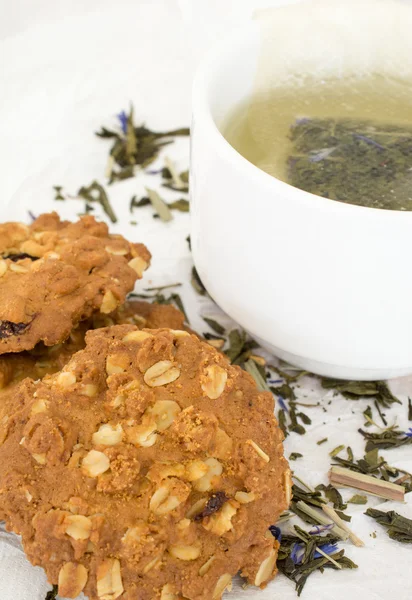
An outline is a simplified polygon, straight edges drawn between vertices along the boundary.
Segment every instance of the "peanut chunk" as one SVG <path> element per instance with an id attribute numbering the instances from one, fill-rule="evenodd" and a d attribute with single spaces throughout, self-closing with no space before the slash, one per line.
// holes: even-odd
<path id="1" fill-rule="evenodd" d="M 58 592 L 60 596 L 75 599 L 82 592 L 87 582 L 88 576 L 88 570 L 81 564 L 73 562 L 69 562 L 64 564 L 59 573 L 58 580 Z"/>
<path id="2" fill-rule="evenodd" d="M 143 274 L 143 272 L 147 269 L 148 265 L 148 263 L 142 258 L 138 256 L 129 261 L 128 265 L 135 271 L 139 278 L 141 278 Z"/>
<path id="3" fill-rule="evenodd" d="M 169 400 L 162 400 L 156 402 L 153 406 L 147 409 L 146 414 L 151 415 L 154 419 L 156 423 L 156 427 L 158 431 L 163 431 L 170 427 L 176 417 L 181 411 L 180 407 L 176 402 Z"/>
<path id="4" fill-rule="evenodd" d="M 77 380 L 75 374 L 69 371 L 62 371 L 58 376 L 56 380 L 56 384 L 64 388 L 68 388 L 76 383 Z"/>
<path id="5" fill-rule="evenodd" d="M 92 521 L 88 517 L 80 515 L 68 515 L 64 520 L 64 524 L 66 527 L 65 533 L 76 540 L 84 540 L 89 538 L 92 528 Z"/>
<path id="6" fill-rule="evenodd" d="M 104 453 L 95 450 L 91 450 L 84 458 L 82 462 L 82 470 L 85 475 L 91 477 L 96 477 L 105 472 L 110 468 L 110 462 L 108 457 Z"/>
<path id="7" fill-rule="evenodd" d="M 144 376 L 144 380 L 147 385 L 151 387 L 156 387 L 166 385 L 176 380 L 180 375 L 180 369 L 174 366 L 172 362 L 167 360 L 163 360 L 158 362 L 153 365 L 145 372 Z"/>
<path id="8" fill-rule="evenodd" d="M 115 426 L 115 427 L 109 424 L 101 424 L 98 431 L 93 434 L 92 438 L 92 442 L 94 445 L 113 446 L 117 445 L 122 441 L 123 437 L 123 429 L 120 423 Z"/>
<path id="9" fill-rule="evenodd" d="M 146 339 L 153 337 L 153 335 L 149 333 L 144 331 L 139 330 L 137 331 L 132 331 L 125 335 L 122 340 L 124 342 L 141 342 L 145 340 Z"/>
<path id="10" fill-rule="evenodd" d="M 225 388 L 227 380 L 227 371 L 218 365 L 211 365 L 206 368 L 202 377 L 202 381 L 201 385 L 202 389 L 206 396 L 213 400 L 219 398 L 223 392 Z"/>
<path id="11" fill-rule="evenodd" d="M 112 312 L 117 308 L 118 302 L 113 293 L 111 290 L 107 290 L 104 295 L 102 301 L 100 308 L 100 312 L 104 314 L 108 314 Z"/>
<path id="12" fill-rule="evenodd" d="M 98 565 L 96 574 L 97 580 L 97 594 L 100 600 L 114 600 L 122 594 L 124 590 L 122 581 L 120 561 L 118 559 L 108 558 Z"/>
<path id="13" fill-rule="evenodd" d="M 208 458 L 203 463 L 207 465 L 208 469 L 206 474 L 194 483 L 194 488 L 198 491 L 203 492 L 212 490 L 217 484 L 220 475 L 222 474 L 223 468 L 221 464 L 217 459 L 213 458 Z"/>

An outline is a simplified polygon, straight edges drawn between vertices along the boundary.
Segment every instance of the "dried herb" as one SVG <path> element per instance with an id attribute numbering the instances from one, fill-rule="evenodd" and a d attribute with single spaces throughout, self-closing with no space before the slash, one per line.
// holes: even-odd
<path id="1" fill-rule="evenodd" d="M 329 518 L 339 527 L 348 533 L 349 538 L 355 546 L 362 547 L 364 546 L 364 542 L 354 533 L 344 521 L 349 519 L 344 514 L 334 510 L 332 507 L 323 504 L 322 509 Z"/>
<path id="2" fill-rule="evenodd" d="M 169 207 L 160 196 L 156 191 L 146 187 L 146 189 L 150 202 L 162 221 L 165 222 L 172 221 L 173 217 Z"/>
<path id="3" fill-rule="evenodd" d="M 243 365 L 246 360 L 248 360 L 252 350 L 258 347 L 258 344 L 253 339 L 249 338 L 244 330 L 233 329 L 235 330 L 230 331 L 228 336 L 229 348 L 225 352 L 232 364 Z"/>
<path id="4" fill-rule="evenodd" d="M 189 212 L 189 208 L 190 206 L 189 201 L 183 198 L 180 199 L 172 202 L 168 204 L 169 209 L 176 210 L 180 212 Z"/>
<path id="5" fill-rule="evenodd" d="M 333 389 L 339 392 L 348 399 L 353 400 L 357 400 L 366 397 L 374 397 L 377 403 L 385 408 L 389 408 L 391 404 L 396 403 L 401 404 L 400 400 L 391 393 L 386 382 L 382 381 L 369 382 L 359 381 L 344 381 L 327 378 L 321 378 L 321 384 L 326 389 Z"/>
<path id="6" fill-rule="evenodd" d="M 336 466 L 332 466 L 329 475 L 331 483 L 342 486 L 355 488 L 389 500 L 403 501 L 405 490 L 402 486 L 390 482 L 370 475 L 366 475 L 358 472 L 354 472 L 349 469 Z"/>
<path id="7" fill-rule="evenodd" d="M 297 452 L 292 452 L 289 457 L 289 461 L 295 461 L 304 456 L 301 453 Z"/>
<path id="8" fill-rule="evenodd" d="M 46 595 L 45 600 L 55 600 L 57 596 L 58 592 L 58 586 L 56 585 L 54 585 L 52 589 Z"/>
<path id="9" fill-rule="evenodd" d="M 410 170 L 412 151 L 412 130 L 405 127 L 379 125 L 348 119 L 305 119 L 298 120 L 291 130 L 290 137 L 294 146 L 293 153 L 288 162 L 289 170 L 289 182 L 296 187 L 321 196 L 353 204 L 385 209 L 412 210 L 412 200 L 410 196 Z"/>
<path id="10" fill-rule="evenodd" d="M 198 294 L 203 296 L 207 294 L 206 288 L 204 286 L 201 280 L 195 267 L 192 267 L 191 279 L 191 283 L 193 287 Z"/>
<path id="11" fill-rule="evenodd" d="M 209 326 L 213 331 L 219 335 L 225 335 L 225 328 L 216 321 L 213 319 L 207 317 L 203 317 L 203 319 Z"/>
<path id="12" fill-rule="evenodd" d="M 324 438 L 320 440 L 317 443 L 317 445 L 321 445 L 327 442 L 328 440 L 328 438 Z"/>
<path id="13" fill-rule="evenodd" d="M 412 421 L 412 400 L 409 396 L 408 401 L 408 420 L 411 421 Z"/>
<path id="14" fill-rule="evenodd" d="M 189 190 L 189 173 L 187 170 L 180 173 L 176 170 L 173 162 L 166 156 L 165 161 L 166 167 L 162 169 L 161 173 L 164 181 L 163 186 L 173 190 L 187 193 Z"/>
<path id="15" fill-rule="evenodd" d="M 366 451 L 368 452 L 375 449 L 387 449 L 396 448 L 407 445 L 412 445 L 412 435 L 407 432 L 405 433 L 395 428 L 390 428 L 380 433 L 370 433 L 360 429 L 358 430 L 367 441 L 366 446 Z"/>
<path id="16" fill-rule="evenodd" d="M 346 509 L 348 505 L 343 502 L 342 496 L 340 493 L 335 487 L 330 484 L 326 485 L 320 483 L 316 488 L 317 491 L 323 491 L 326 497 L 333 505 L 333 507 L 342 511 Z"/>
<path id="17" fill-rule="evenodd" d="M 403 543 L 412 543 L 412 520 L 400 515 L 394 511 L 390 511 L 386 512 L 371 508 L 368 508 L 365 514 L 374 519 L 380 524 L 387 528 L 387 532 L 390 538 Z"/>
<path id="18" fill-rule="evenodd" d="M 0 320 L 0 339 L 6 339 L 13 336 L 16 336 L 24 332 L 31 324 L 31 322 L 27 323 L 19 322 L 16 323 L 11 321 L 5 320 Z"/>
<path id="19" fill-rule="evenodd" d="M 367 497 L 363 495 L 358 494 L 354 494 L 348 501 L 348 503 L 361 505 L 367 503 Z"/>
<path id="20" fill-rule="evenodd" d="M 2 258 L 4 259 L 8 259 L 14 262 L 28 258 L 33 261 L 37 261 L 40 257 L 36 257 L 26 253 L 20 253 L 18 254 L 13 254 L 3 255 Z"/>
<path id="21" fill-rule="evenodd" d="M 133 167 L 137 165 L 144 167 L 148 165 L 156 159 L 161 148 L 173 141 L 171 138 L 178 136 L 187 136 L 190 132 L 188 128 L 182 128 L 174 130 L 162 132 L 154 132 L 144 126 L 136 126 L 134 120 L 133 107 L 131 107 L 128 115 L 123 111 L 118 115 L 120 123 L 120 131 L 109 130 L 103 126 L 100 131 L 95 134 L 102 138 L 114 140 L 110 152 L 111 160 L 108 165 L 113 165 L 108 170 L 109 181 L 110 183 L 119 179 L 125 179 L 134 175 L 134 171 Z M 114 169 L 114 163 L 118 168 L 117 172 Z"/>
<path id="22" fill-rule="evenodd" d="M 223 491 L 217 491 L 209 498 L 204 509 L 198 514 L 194 517 L 194 521 L 200 521 L 205 518 L 211 515 L 220 510 L 225 502 L 229 499 Z"/>
<path id="23" fill-rule="evenodd" d="M 130 212 L 132 213 L 134 212 L 134 208 L 138 208 L 151 205 L 150 199 L 147 196 L 143 197 L 139 200 L 138 201 L 136 196 L 132 196 L 129 207 Z"/>
<path id="24" fill-rule="evenodd" d="M 332 457 L 334 457 L 338 455 L 341 451 L 345 449 L 345 445 L 340 445 L 336 447 L 328 454 Z"/>
<path id="25" fill-rule="evenodd" d="M 336 545 L 338 541 L 337 537 L 329 533 L 325 535 L 312 535 L 295 525 L 295 535 L 291 534 L 281 536 L 277 565 L 280 571 L 287 577 L 295 583 L 298 596 L 300 595 L 310 575 L 317 571 L 323 572 L 326 567 L 337 569 L 353 568 L 357 568 L 357 565 L 344 555 L 344 550 L 339 551 Z"/>
<path id="26" fill-rule="evenodd" d="M 102 207 L 106 215 L 108 216 L 112 223 L 117 223 L 117 218 L 111 205 L 107 194 L 103 186 L 95 180 L 88 186 L 83 186 L 78 190 L 77 195 L 83 198 L 88 202 L 93 203 L 99 203 Z"/>
<path id="27" fill-rule="evenodd" d="M 63 187 L 61 186 L 53 186 L 53 190 L 54 189 L 56 193 L 55 194 L 54 200 L 57 201 L 63 201 L 65 200 L 65 196 L 62 193 Z"/>

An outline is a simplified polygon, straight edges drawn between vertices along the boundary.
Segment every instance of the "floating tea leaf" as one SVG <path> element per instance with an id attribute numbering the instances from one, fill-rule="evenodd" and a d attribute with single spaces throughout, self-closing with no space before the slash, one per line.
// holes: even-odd
<path id="1" fill-rule="evenodd" d="M 400 210 L 412 210 L 412 198 L 410 194 L 410 187 L 412 183 L 411 163 L 412 151 L 412 129 L 407 127 L 376 125 L 366 122 L 344 119 L 300 119 L 291 129 L 290 135 L 294 148 L 288 162 L 289 168 L 289 182 L 294 186 L 317 195 L 348 203 L 376 208 Z"/>

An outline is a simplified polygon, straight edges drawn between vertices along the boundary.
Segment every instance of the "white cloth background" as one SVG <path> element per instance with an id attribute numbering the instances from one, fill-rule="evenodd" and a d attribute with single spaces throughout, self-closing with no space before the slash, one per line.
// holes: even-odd
<path id="1" fill-rule="evenodd" d="M 84 205 L 74 201 L 59 204 L 53 201 L 52 185 L 61 184 L 71 193 L 96 178 L 102 181 L 109 145 L 92 134 L 102 124 L 113 125 L 116 113 L 133 101 L 136 116 L 153 128 L 176 127 L 190 123 L 190 88 L 194 69 L 205 49 L 231 27 L 245 22 L 256 8 L 283 3 L 279 1 L 229 0 L 49 0 L 0 0 L 0 116 L 0 201 L 1 219 L 27 219 L 28 208 L 36 214 L 57 208 L 63 217 L 74 218 Z M 304 600 L 357 600 L 408 599 L 412 588 L 411 548 L 391 541 L 380 527 L 362 515 L 364 508 L 353 506 L 352 526 L 367 546 L 361 550 L 345 543 L 347 554 L 360 566 L 357 571 L 331 572 L 311 577 L 303 594 Z M 145 184 L 155 188 L 160 182 L 150 175 L 140 175 L 136 178 L 107 188 L 120 221 L 113 229 L 147 244 L 153 254 L 153 263 L 145 281 L 138 286 L 141 291 L 145 286 L 184 282 L 181 290 L 193 327 L 201 331 L 206 330 L 200 315 L 219 316 L 219 310 L 206 299 L 197 296 L 188 283 L 192 260 L 185 239 L 189 232 L 189 216 L 178 213 L 169 225 L 152 218 L 150 209 L 140 209 L 131 217 L 128 207 L 131 196 L 143 194 Z M 297 474 L 313 485 L 325 480 L 330 462 L 328 451 L 341 443 L 349 444 L 359 457 L 363 452 L 364 444 L 356 429 L 364 423 L 360 414 L 368 402 L 352 402 L 334 398 L 331 406 L 332 393 L 321 389 L 317 381 L 307 378 L 298 392 L 308 402 L 320 402 L 322 407 L 307 409 L 314 423 L 304 438 L 293 434 L 285 441 L 286 455 L 293 451 L 304 453 L 304 459 L 293 464 Z M 30 566 L 20 548 L 18 538 L 1 530 L 0 535 L 0 600 L 44 600 L 48 587 L 43 571 Z M 248 600 L 280 598 L 287 600 L 296 598 L 293 585 L 282 576 L 262 592 L 236 587 L 232 598 Z M 412 471 L 412 447 L 386 453 L 389 463 Z M 188 141 L 180 140 L 166 151 L 183 170 L 188 164 Z M 412 392 L 412 378 L 393 383 L 403 402 Z M 390 412 L 402 427 L 407 427 L 405 405 Z M 403 506 L 384 505 L 412 517 L 412 498 Z M 168 201 L 177 195 L 167 190 L 161 193 Z M 328 436 L 329 442 L 319 447 L 315 441 Z M 377 506 L 381 501 L 371 498 L 370 505 Z M 129 225 L 131 219 L 138 221 L 138 226 Z M 369 535 L 377 531 L 376 539 Z"/>

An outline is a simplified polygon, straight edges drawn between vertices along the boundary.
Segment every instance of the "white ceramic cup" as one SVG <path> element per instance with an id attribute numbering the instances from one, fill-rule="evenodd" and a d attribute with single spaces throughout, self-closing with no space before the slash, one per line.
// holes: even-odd
<path id="1" fill-rule="evenodd" d="M 251 93 L 260 56 L 262 30 L 260 23 L 252 22 L 244 28 L 228 36 L 213 48 L 200 67 L 194 82 L 191 163 L 192 250 L 197 270 L 208 291 L 220 307 L 265 347 L 281 358 L 310 371 L 333 377 L 352 379 L 379 379 L 412 374 L 412 212 L 388 211 L 346 204 L 322 198 L 295 188 L 265 173 L 243 158 L 223 137 L 220 128 L 225 118 L 237 104 Z M 320 76 L 352 69 L 395 68 L 399 59 L 409 69 L 412 55 L 403 54 L 411 47 L 411 21 L 407 6 L 384 3 L 372 14 L 356 12 L 350 2 L 337 13 L 335 4 L 328 1 L 321 10 L 298 5 L 279 10 L 276 19 L 278 50 L 273 55 L 273 68 L 280 78 L 309 69 L 317 69 Z M 311 18 L 310 28 L 304 22 Z M 324 24 L 329 18 L 329 30 Z"/>

